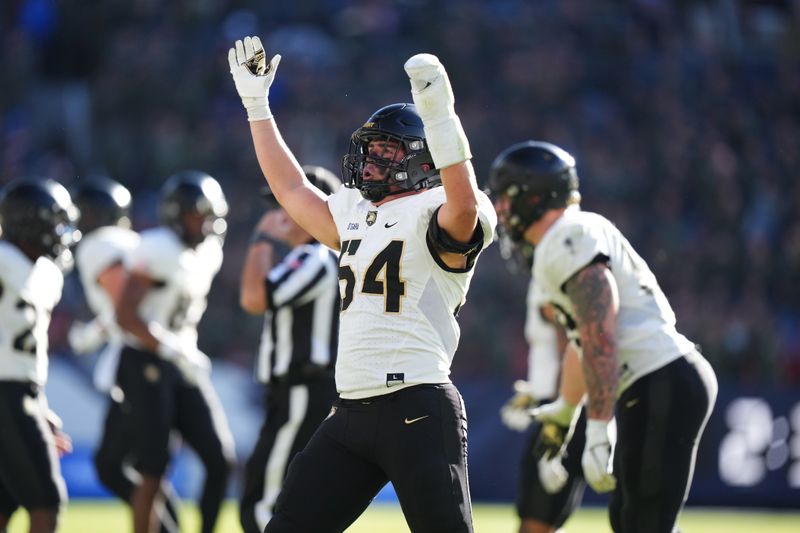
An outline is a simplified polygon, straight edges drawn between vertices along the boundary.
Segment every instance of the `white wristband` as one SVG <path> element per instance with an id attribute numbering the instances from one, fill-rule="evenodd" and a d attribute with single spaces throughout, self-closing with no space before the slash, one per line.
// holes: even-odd
<path id="1" fill-rule="evenodd" d="M 426 140 L 436 168 L 440 169 L 469 160 L 472 156 L 467 138 L 458 116 L 454 114 L 449 116 L 445 120 L 432 124 L 424 124 Z"/>
<path id="2" fill-rule="evenodd" d="M 269 107 L 269 104 L 266 96 L 264 97 L 243 97 L 242 100 L 244 106 L 248 117 L 248 121 L 252 121 L 267 120 L 274 117 Z"/>
<path id="3" fill-rule="evenodd" d="M 609 443 L 608 426 L 608 421 L 593 419 L 587 419 L 585 434 L 586 434 L 586 448 L 590 448 L 598 444 L 605 444 Z"/>

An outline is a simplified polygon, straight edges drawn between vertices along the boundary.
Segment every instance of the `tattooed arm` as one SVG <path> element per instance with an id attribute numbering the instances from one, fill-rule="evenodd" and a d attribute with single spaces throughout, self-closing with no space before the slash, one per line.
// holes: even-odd
<path id="1" fill-rule="evenodd" d="M 588 394 L 586 407 L 588 417 L 592 419 L 609 420 L 613 417 L 618 381 L 618 364 L 616 329 L 619 300 L 617 284 L 606 264 L 597 262 L 584 268 L 566 282 L 565 291 L 573 306 L 583 353 L 583 364 L 584 378 Z"/>

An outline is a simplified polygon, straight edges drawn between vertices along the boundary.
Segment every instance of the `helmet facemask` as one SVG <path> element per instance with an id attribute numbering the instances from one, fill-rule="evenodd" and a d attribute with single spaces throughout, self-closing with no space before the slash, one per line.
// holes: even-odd
<path id="1" fill-rule="evenodd" d="M 389 196 L 436 186 L 442 184 L 427 146 L 421 121 L 412 104 L 394 104 L 377 111 L 362 127 L 355 131 L 351 137 L 348 153 L 343 159 L 342 175 L 345 187 L 358 189 L 364 198 L 373 202 L 378 202 Z M 368 179 L 363 178 L 369 164 L 376 169 L 381 178 L 376 180 L 374 174 Z M 391 147 L 383 153 L 391 153 L 388 157 L 376 153 L 381 146 Z"/>

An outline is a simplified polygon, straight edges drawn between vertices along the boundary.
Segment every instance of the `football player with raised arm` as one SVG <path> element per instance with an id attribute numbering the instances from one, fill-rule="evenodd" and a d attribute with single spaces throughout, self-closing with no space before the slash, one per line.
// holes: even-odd
<path id="1" fill-rule="evenodd" d="M 51 533 L 57 530 L 59 512 L 67 497 L 58 455 L 69 450 L 69 441 L 59 430 L 60 422 L 48 406 L 44 391 L 48 373 L 48 332 L 51 312 L 61 297 L 64 280 L 62 269 L 71 265 L 70 247 L 78 237 L 73 228 L 79 216 L 67 190 L 55 181 L 49 179 L 40 181 L 15 180 L 0 190 L 0 224 L 2 231 L 0 242 L 0 429 L 0 531 L 5 531 L 11 516 L 18 507 L 24 507 L 29 512 L 29 532 L 34 533 Z"/>
<path id="2" fill-rule="evenodd" d="M 691 342 L 676 330 L 676 317 L 650 269 L 619 230 L 602 215 L 579 210 L 578 178 L 573 157 L 561 148 L 545 142 L 529 141 L 510 146 L 495 159 L 490 172 L 490 185 L 501 224 L 513 236 L 535 246 L 533 274 L 554 307 L 576 350 L 565 355 L 565 365 L 582 357 L 578 372 L 564 372 L 577 377 L 566 382 L 582 387 L 585 381 L 586 441 L 581 461 L 586 483 L 599 492 L 611 492 L 610 521 L 614 532 L 672 533 L 690 487 L 698 443 L 716 399 L 717 385 L 713 370 Z M 575 407 L 574 393 L 538 410 L 537 417 L 543 420 L 570 420 Z M 616 415 L 616 445 L 612 466 L 610 423 Z"/>
<path id="3" fill-rule="evenodd" d="M 489 200 L 476 186 L 467 139 L 454 108 L 453 95 L 446 72 L 436 56 L 417 54 L 405 62 L 415 104 L 394 104 L 379 109 L 354 132 L 343 165 L 343 188 L 327 198 L 310 184 L 280 134 L 269 107 L 268 92 L 281 56 L 276 55 L 267 64 L 260 39 L 247 37 L 229 51 L 230 70 L 249 119 L 257 157 L 271 189 L 288 214 L 320 242 L 339 251 L 339 275 L 342 300 L 338 351 L 335 375 L 339 398 L 304 450 L 293 460 L 266 532 L 337 532 L 345 530 L 364 510 L 386 482 L 392 481 L 411 531 L 471 532 L 473 528 L 467 469 L 467 423 L 462 399 L 448 376 L 460 335 L 456 316 L 465 299 L 478 256 L 491 242 L 497 218 Z"/>
<path id="4" fill-rule="evenodd" d="M 125 264 L 128 275 L 115 310 L 118 323 L 124 331 L 126 344 L 120 355 L 118 382 L 130 411 L 132 466 L 142 475 L 132 494 L 134 533 L 147 533 L 156 518 L 154 503 L 163 496 L 160 488 L 170 460 L 170 439 L 173 429 L 194 450 L 203 464 L 206 475 L 199 504 L 203 533 L 213 531 L 235 459 L 233 441 L 224 412 L 210 380 L 210 360 L 197 347 L 198 325 L 207 305 L 206 297 L 223 260 L 222 244 L 226 226 L 227 203 L 219 183 L 205 172 L 182 171 L 169 178 L 162 187 L 159 209 L 162 226 L 141 232 L 139 245 L 129 254 Z"/>
<path id="5" fill-rule="evenodd" d="M 583 449 L 585 417 L 582 417 L 573 430 L 571 420 L 565 426 L 552 423 L 534 424 L 527 437 L 520 463 L 520 475 L 516 500 L 516 508 L 520 521 L 519 533 L 552 533 L 560 528 L 579 505 L 585 488 L 579 457 Z M 527 313 L 524 334 L 529 345 L 528 364 L 528 379 L 514 382 L 515 393 L 501 409 L 501 418 L 506 426 L 515 431 L 526 431 L 534 420 L 529 411 L 538 405 L 551 402 L 558 397 L 561 357 L 566 348 L 566 338 L 563 329 L 557 323 L 552 306 L 547 303 L 535 278 L 531 277 L 527 295 Z M 575 431 L 563 453 L 564 442 L 570 429 Z"/>
<path id="6" fill-rule="evenodd" d="M 256 226 L 242 272 L 240 287 L 240 304 L 250 313 L 263 315 L 265 319 L 256 369 L 256 379 L 266 385 L 265 418 L 258 440 L 246 464 L 240 510 L 240 521 L 245 533 L 261 533 L 268 522 L 291 460 L 305 445 L 329 411 L 336 396 L 334 369 L 338 341 L 339 307 L 338 263 L 336 254 L 293 221 L 265 187 L 264 194 L 269 208 Z M 302 168 L 308 180 L 327 196 L 341 187 L 341 180 L 324 167 L 307 165 Z M 279 260 L 277 248 L 288 248 L 288 253 Z"/>
<path id="7" fill-rule="evenodd" d="M 75 253 L 75 261 L 88 306 L 95 316 L 88 322 L 74 322 L 70 329 L 68 339 L 73 350 L 80 354 L 94 353 L 101 349 L 94 371 L 94 384 L 98 390 L 109 395 L 109 402 L 100 443 L 94 455 L 95 471 L 104 486 L 126 503 L 130 503 L 134 487 L 138 480 L 131 468 L 127 468 L 131 449 L 130 425 L 126 418 L 127 408 L 123 391 L 117 384 L 118 362 L 124 339 L 115 319 L 115 308 L 127 277 L 124 263 L 139 243 L 139 235 L 131 229 L 130 211 L 131 193 L 121 184 L 105 176 L 95 175 L 79 179 L 72 192 L 74 202 L 81 212 L 78 228 L 83 235 Z M 178 532 L 177 497 L 167 482 L 161 489 L 165 496 L 164 505 L 158 512 L 161 533 Z"/>

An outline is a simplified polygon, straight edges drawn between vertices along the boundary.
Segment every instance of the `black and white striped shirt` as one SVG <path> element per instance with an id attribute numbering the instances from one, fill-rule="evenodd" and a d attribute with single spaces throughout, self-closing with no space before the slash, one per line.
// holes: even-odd
<path id="1" fill-rule="evenodd" d="M 267 383 L 276 378 L 300 379 L 315 371 L 333 370 L 337 349 L 340 307 L 337 258 L 333 251 L 321 244 L 315 242 L 295 247 L 270 271 L 265 282 L 268 305 L 260 347 L 256 373 L 259 381 Z"/>

